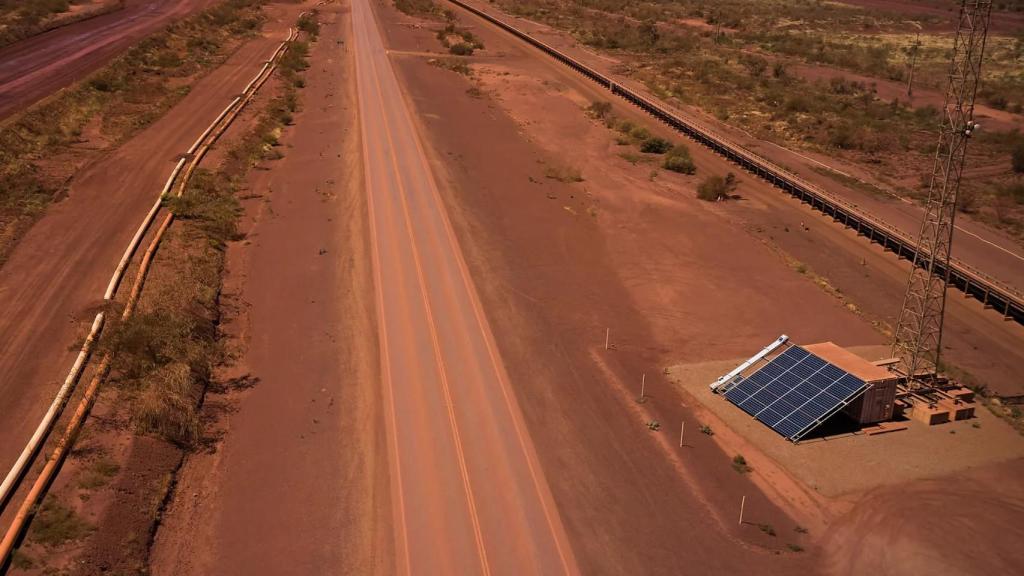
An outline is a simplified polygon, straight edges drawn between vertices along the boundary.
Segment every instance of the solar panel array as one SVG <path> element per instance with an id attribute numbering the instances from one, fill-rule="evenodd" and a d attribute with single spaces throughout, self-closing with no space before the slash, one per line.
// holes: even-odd
<path id="1" fill-rule="evenodd" d="M 795 441 L 823 422 L 825 418 L 849 403 L 868 386 L 864 381 L 831 364 L 798 346 L 792 346 L 750 375 L 743 378 L 724 393 L 727 399 L 786 438 Z"/>

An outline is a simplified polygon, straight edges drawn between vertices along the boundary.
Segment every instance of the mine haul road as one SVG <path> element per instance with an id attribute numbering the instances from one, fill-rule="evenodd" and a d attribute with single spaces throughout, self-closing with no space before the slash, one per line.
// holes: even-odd
<path id="1" fill-rule="evenodd" d="M 163 27 L 172 21 L 198 11 L 212 4 L 213 0 L 127 0 L 125 8 L 51 30 L 15 43 L 0 49 L 0 120 L 83 78 L 116 56 L 128 46 Z"/>
<path id="2" fill-rule="evenodd" d="M 449 222 L 419 136 L 393 70 L 368 0 L 352 1 L 357 84 L 373 255 L 389 456 L 398 571 L 404 573 L 449 574 L 578 574 L 567 538 L 475 290 Z"/>

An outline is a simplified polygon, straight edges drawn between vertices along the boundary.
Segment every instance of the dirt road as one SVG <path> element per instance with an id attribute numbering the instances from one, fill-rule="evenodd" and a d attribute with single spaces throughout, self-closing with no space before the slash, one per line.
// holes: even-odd
<path id="1" fill-rule="evenodd" d="M 124 9 L 52 30 L 0 49 L 0 120 L 9 115 L 84 77 L 120 53 L 123 49 L 174 20 L 198 11 L 212 4 L 212 0 L 128 0 Z"/>
<path id="2" fill-rule="evenodd" d="M 388 437 L 399 571 L 429 574 L 549 574 L 577 572 L 574 559 L 508 379 L 439 196 L 436 185 L 367 0 L 352 2 L 358 91 L 375 270 Z"/>

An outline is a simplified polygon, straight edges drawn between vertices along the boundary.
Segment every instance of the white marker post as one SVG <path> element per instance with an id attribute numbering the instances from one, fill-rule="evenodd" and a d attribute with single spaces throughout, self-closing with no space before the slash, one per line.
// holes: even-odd
<path id="1" fill-rule="evenodd" d="M 644 372 L 642 375 L 642 385 L 640 398 L 643 400 L 645 399 L 645 383 L 646 375 Z"/>
<path id="2" fill-rule="evenodd" d="M 739 524 L 742 525 L 743 523 L 743 519 L 745 504 L 745 496 L 742 496 L 741 503 L 741 505 L 739 517 Z"/>
<path id="3" fill-rule="evenodd" d="M 609 349 L 610 335 L 610 328 L 606 328 L 605 351 Z"/>
<path id="4" fill-rule="evenodd" d="M 679 447 L 683 447 L 683 441 L 685 429 L 685 422 L 684 420 L 681 424 L 681 430 L 680 434 Z"/>

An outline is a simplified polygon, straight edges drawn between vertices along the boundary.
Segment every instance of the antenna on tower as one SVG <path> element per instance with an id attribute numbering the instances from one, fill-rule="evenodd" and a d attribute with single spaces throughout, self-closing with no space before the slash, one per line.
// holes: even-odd
<path id="1" fill-rule="evenodd" d="M 907 377 L 907 386 L 910 392 L 931 387 L 936 379 L 940 358 L 945 300 L 950 271 L 949 265 L 958 195 L 968 141 L 979 126 L 973 119 L 975 99 L 980 81 L 981 66 L 992 7 L 991 0 L 962 0 L 950 67 L 938 143 L 935 156 L 924 218 L 918 239 L 916 253 L 894 339 L 893 356 L 901 360 L 894 366 Z"/>

